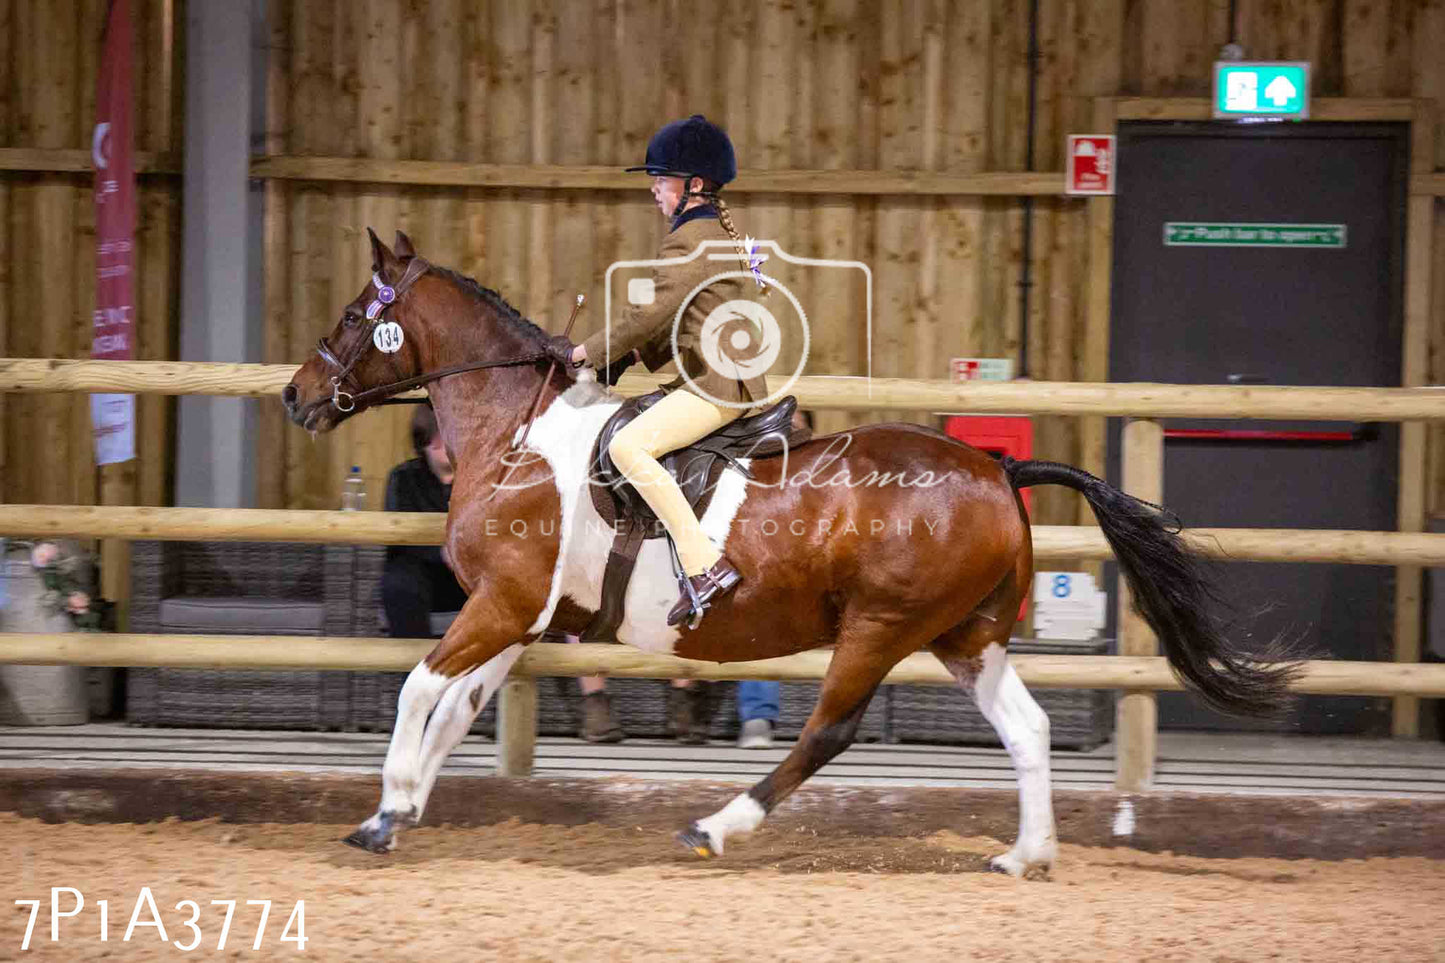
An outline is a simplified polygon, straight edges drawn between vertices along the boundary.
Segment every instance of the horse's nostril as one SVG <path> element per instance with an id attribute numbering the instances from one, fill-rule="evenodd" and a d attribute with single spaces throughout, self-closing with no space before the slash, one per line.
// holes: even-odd
<path id="1" fill-rule="evenodd" d="M 298 393 L 298 390 L 294 384 L 289 384 L 282 390 L 282 401 L 285 406 L 290 407 L 295 405 Z"/>

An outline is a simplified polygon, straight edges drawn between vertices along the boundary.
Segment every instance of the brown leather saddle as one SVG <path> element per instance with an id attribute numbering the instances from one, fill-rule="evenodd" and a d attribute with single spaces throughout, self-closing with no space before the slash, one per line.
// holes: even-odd
<path id="1" fill-rule="evenodd" d="M 593 504 L 603 521 L 613 527 L 616 535 L 605 567 L 599 609 L 581 635 L 583 642 L 616 642 L 615 633 L 623 618 L 625 595 L 643 541 L 668 535 L 664 525 L 611 460 L 607 446 L 619 430 L 664 397 L 665 392 L 660 391 L 626 400 L 600 431 L 590 459 L 589 486 Z M 678 482 L 683 493 L 699 519 L 706 512 L 722 472 L 729 466 L 751 480 L 753 473 L 740 460 L 774 457 L 810 440 L 810 430 L 793 428 L 791 421 L 797 406 L 795 397 L 789 395 L 761 413 L 737 419 L 687 447 L 668 453 L 659 462 Z"/>

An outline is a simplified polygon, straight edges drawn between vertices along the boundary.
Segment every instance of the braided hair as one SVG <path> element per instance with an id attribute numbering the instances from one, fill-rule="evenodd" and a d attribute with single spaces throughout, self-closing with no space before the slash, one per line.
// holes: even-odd
<path id="1" fill-rule="evenodd" d="M 736 228 L 729 207 L 719 194 L 720 186 L 701 177 L 704 186 L 698 191 L 688 190 L 692 177 L 684 179 L 684 188 L 681 198 L 673 215 L 674 228 L 686 208 L 688 198 L 694 196 L 701 198 L 713 205 L 717 210 L 719 223 L 734 242 L 743 270 L 748 271 L 751 267 L 750 257 L 742 237 Z M 771 288 L 765 288 L 763 294 L 767 294 Z"/>

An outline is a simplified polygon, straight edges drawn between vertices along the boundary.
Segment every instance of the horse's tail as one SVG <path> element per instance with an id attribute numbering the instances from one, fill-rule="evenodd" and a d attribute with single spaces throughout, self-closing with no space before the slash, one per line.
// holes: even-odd
<path id="1" fill-rule="evenodd" d="M 1179 534 L 1180 526 L 1158 507 L 1129 495 L 1081 469 L 1059 463 L 1005 459 L 1002 466 L 1015 490 L 1041 484 L 1060 484 L 1080 492 L 1088 502 L 1130 586 L 1134 607 L 1158 636 L 1171 667 L 1214 708 L 1231 715 L 1272 716 L 1282 714 L 1293 702 L 1287 688 L 1301 671 L 1295 654 L 1283 639 L 1276 639 L 1261 652 L 1248 657 L 1236 651 L 1207 607 L 1218 600 L 1195 555 L 1189 552 Z"/>

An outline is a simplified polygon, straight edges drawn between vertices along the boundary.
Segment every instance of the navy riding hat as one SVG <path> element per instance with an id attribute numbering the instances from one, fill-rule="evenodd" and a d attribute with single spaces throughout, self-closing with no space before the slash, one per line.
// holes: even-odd
<path id="1" fill-rule="evenodd" d="M 701 177 L 721 187 L 736 178 L 737 171 L 736 158 L 733 146 L 726 132 L 699 113 L 688 118 L 665 124 L 650 140 L 643 165 L 626 168 L 628 172 L 644 171 L 655 176 Z"/>

